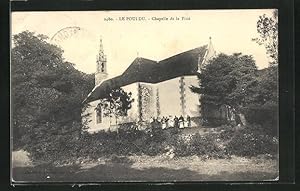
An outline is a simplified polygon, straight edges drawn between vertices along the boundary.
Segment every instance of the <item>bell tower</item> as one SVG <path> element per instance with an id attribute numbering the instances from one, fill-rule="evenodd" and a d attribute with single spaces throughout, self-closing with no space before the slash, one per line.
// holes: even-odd
<path id="1" fill-rule="evenodd" d="M 97 86 L 102 81 L 107 78 L 108 74 L 107 73 L 107 59 L 106 55 L 104 55 L 103 43 L 102 42 L 102 37 L 100 37 L 100 41 L 99 52 L 96 59 L 96 65 L 95 82 L 95 86 Z"/>

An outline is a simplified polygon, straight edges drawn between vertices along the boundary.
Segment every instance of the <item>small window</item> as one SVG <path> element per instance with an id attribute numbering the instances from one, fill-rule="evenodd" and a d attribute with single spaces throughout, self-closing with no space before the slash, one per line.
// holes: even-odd
<path id="1" fill-rule="evenodd" d="M 102 115 L 101 108 L 100 110 L 96 110 L 96 122 L 97 124 L 102 123 Z"/>
<path id="2" fill-rule="evenodd" d="M 101 66 L 101 72 L 104 72 L 104 63 L 102 63 Z"/>

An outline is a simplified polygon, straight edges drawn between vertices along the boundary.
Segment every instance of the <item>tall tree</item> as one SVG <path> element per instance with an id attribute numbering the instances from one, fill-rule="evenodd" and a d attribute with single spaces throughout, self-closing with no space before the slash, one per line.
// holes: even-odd
<path id="1" fill-rule="evenodd" d="M 199 87 L 191 87 L 191 90 L 196 93 L 201 94 L 201 112 L 204 118 L 208 118 L 205 120 L 209 120 L 209 115 L 207 112 L 206 108 L 214 108 L 218 109 L 220 106 L 225 105 L 229 106 L 239 112 L 243 111 L 241 109 L 247 104 L 248 89 L 251 85 L 255 79 L 253 75 L 257 70 L 255 62 L 251 56 L 247 55 L 243 55 L 240 53 L 236 53 L 231 55 L 220 54 L 209 62 L 202 70 L 200 74 L 198 74 L 199 82 Z"/>
<path id="2" fill-rule="evenodd" d="M 254 79 L 247 90 L 246 104 L 244 110 L 248 122 L 253 124 L 259 124 L 265 127 L 263 128 L 268 134 L 277 135 L 278 125 L 278 107 L 279 109 L 278 100 L 278 83 L 277 66 L 272 66 L 274 67 L 270 67 L 257 71 L 254 75 Z"/>
<path id="3" fill-rule="evenodd" d="M 251 39 L 261 45 L 265 45 L 266 51 L 270 58 L 269 67 L 260 71 L 257 76 L 257 85 L 253 86 L 252 95 L 253 100 L 249 107 L 252 108 L 252 112 L 248 112 L 250 117 L 247 117 L 254 122 L 258 122 L 262 123 L 266 126 L 269 126 L 273 134 L 277 134 L 278 120 L 278 101 L 279 97 L 278 88 L 278 10 L 274 10 L 271 17 L 265 15 L 259 16 L 257 23 L 257 32 L 261 35 L 257 38 Z M 261 116 L 265 116 L 266 118 L 261 118 Z"/>
<path id="4" fill-rule="evenodd" d="M 81 111 L 83 106 L 81 103 L 88 93 L 93 87 L 93 76 L 85 74 L 76 70 L 72 64 L 63 60 L 63 50 L 47 42 L 47 37 L 43 35 L 37 35 L 32 32 L 25 31 L 13 36 L 13 43 L 14 47 L 12 48 L 11 57 L 12 105 L 13 137 L 14 149 L 22 148 L 29 151 L 31 155 L 37 158 L 54 153 L 49 151 L 55 151 L 59 152 L 59 149 L 63 149 L 63 143 L 72 137 L 72 132 L 80 133 L 83 126 L 81 124 Z"/>
<path id="5" fill-rule="evenodd" d="M 261 16 L 259 16 L 259 18 L 257 22 L 257 32 L 259 33 L 259 37 L 251 39 L 256 42 L 260 45 L 264 45 L 269 56 L 271 60 L 270 62 L 270 66 L 277 66 L 278 64 L 278 10 L 274 10 L 272 16 L 270 17 L 266 16 L 266 13 Z"/>

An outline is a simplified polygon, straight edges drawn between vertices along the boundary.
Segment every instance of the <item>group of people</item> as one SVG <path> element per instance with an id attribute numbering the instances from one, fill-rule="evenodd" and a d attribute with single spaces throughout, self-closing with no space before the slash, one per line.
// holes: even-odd
<path id="1" fill-rule="evenodd" d="M 159 127 L 163 129 L 170 128 L 170 127 L 179 128 L 191 127 L 191 119 L 189 115 L 187 115 L 186 120 L 182 115 L 178 118 L 176 115 L 174 118 L 171 116 L 167 117 L 163 116 L 162 118 L 157 117 L 157 118 L 152 117 L 150 121 L 150 123 L 152 126 L 153 127 Z"/>

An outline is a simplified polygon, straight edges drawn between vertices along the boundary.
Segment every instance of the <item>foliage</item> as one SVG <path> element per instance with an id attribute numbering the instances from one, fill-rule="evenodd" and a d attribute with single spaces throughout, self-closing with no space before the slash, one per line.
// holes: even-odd
<path id="1" fill-rule="evenodd" d="M 199 87 L 192 87 L 192 90 L 197 93 L 200 93 L 204 95 L 202 101 L 206 103 L 211 103 L 215 105 L 221 105 L 225 104 L 237 107 L 243 105 L 245 102 L 244 98 L 246 94 L 246 90 L 251 82 L 254 80 L 252 75 L 257 69 L 255 65 L 255 61 L 253 60 L 252 56 L 244 55 L 238 53 L 231 55 L 220 54 L 206 65 L 198 76 L 201 82 Z"/>
<path id="2" fill-rule="evenodd" d="M 109 132 L 101 131 L 93 134 L 83 133 L 81 139 L 75 139 L 71 136 L 68 136 L 69 140 L 62 141 L 61 139 L 49 146 L 54 150 L 52 151 L 48 149 L 46 153 L 39 156 L 34 156 L 35 159 L 39 159 L 45 161 L 55 161 L 55 163 L 61 163 L 66 164 L 78 162 L 78 160 L 96 160 L 102 157 L 108 158 L 112 158 L 134 155 L 148 155 L 150 156 L 165 155 L 172 157 L 184 157 L 196 155 L 204 159 L 218 159 L 229 158 L 233 155 L 245 157 L 250 157 L 265 154 L 273 156 L 277 154 L 278 141 L 276 137 L 271 136 L 264 133 L 264 127 L 260 126 L 249 126 L 239 129 L 234 129 L 230 126 L 226 126 L 218 127 L 217 131 L 200 135 L 199 133 L 187 135 L 182 134 L 182 129 L 178 129 L 176 134 L 172 133 L 172 128 L 166 129 L 157 129 L 153 131 L 142 131 L 137 129 L 135 124 L 124 124 L 123 130 L 116 132 Z M 35 153 L 41 154 L 40 151 Z"/>
<path id="3" fill-rule="evenodd" d="M 195 133 L 197 134 L 191 135 L 188 140 L 185 137 L 179 136 L 171 144 L 174 149 L 174 152 L 176 156 L 184 157 L 185 156 L 191 156 L 195 155 L 205 158 L 203 159 L 216 158 L 228 158 L 227 150 L 223 148 L 216 142 L 217 138 L 215 134 L 210 134 L 200 135 L 199 133 Z"/>
<path id="4" fill-rule="evenodd" d="M 191 90 L 196 93 L 201 94 L 201 106 L 202 114 L 205 120 L 209 120 L 210 116 L 206 109 L 207 108 L 218 108 L 222 105 L 227 105 L 238 110 L 242 107 L 247 103 L 248 91 L 252 84 L 255 79 L 253 74 L 257 71 L 256 67 L 255 62 L 251 56 L 247 55 L 243 55 L 240 53 L 236 53 L 231 55 L 221 54 L 214 58 L 205 66 L 203 68 L 200 74 L 198 74 L 199 82 L 199 87 L 191 87 Z"/>
<path id="5" fill-rule="evenodd" d="M 259 16 L 259 18 L 257 22 L 257 32 L 259 33 L 259 37 L 251 39 L 260 45 L 264 45 L 266 49 L 267 53 L 271 59 L 270 66 L 277 66 L 278 64 L 278 12 L 276 9 L 273 13 L 272 17 L 269 17 L 265 15 Z"/>
<path id="6" fill-rule="evenodd" d="M 72 63 L 64 61 L 63 56 L 63 51 L 56 46 L 47 42 L 47 37 L 43 35 L 35 35 L 33 32 L 25 31 L 13 36 L 13 40 L 14 46 L 11 52 L 11 70 L 12 92 L 12 110 L 13 138 L 14 150 L 21 147 L 30 152 L 32 156 L 38 158 L 48 154 L 53 155 L 62 149 L 67 149 L 68 142 L 74 137 L 78 137 L 83 127 L 81 124 L 81 111 L 83 106 L 81 103 L 88 93 L 93 87 L 93 76 L 77 71 Z"/>
<path id="7" fill-rule="evenodd" d="M 278 92 L 278 75 L 277 66 L 273 66 L 259 71 L 256 73 L 256 77 L 252 84 L 248 89 L 248 98 L 247 102 L 246 107 L 243 108 L 247 121 L 252 124 L 258 124 L 263 126 L 266 128 L 266 132 L 270 135 L 276 135 L 278 126 L 278 103 L 279 99 Z"/>
<path id="8" fill-rule="evenodd" d="M 200 82 L 198 87 L 191 87 L 192 91 L 201 95 L 201 110 L 204 121 L 211 125 L 217 126 L 228 122 L 223 119 L 215 117 L 209 112 L 217 110 L 223 105 L 226 105 L 233 109 L 234 113 L 241 113 L 245 115 L 246 121 L 252 124 L 258 124 L 268 128 L 268 133 L 274 135 L 277 133 L 278 105 L 278 81 L 277 66 L 270 67 L 262 70 L 257 70 L 255 63 L 252 57 L 247 55 L 237 54 L 230 55 L 220 54 L 206 65 L 198 76 Z"/>
<path id="9" fill-rule="evenodd" d="M 243 129 L 238 130 L 232 132 L 228 134 L 227 135 L 228 139 L 230 135 L 230 140 L 227 144 L 226 147 L 227 149 L 231 155 L 244 156 L 250 157 L 259 155 L 264 154 L 276 155 L 278 152 L 278 139 L 264 132 L 266 128 L 263 127 L 258 125 L 251 125 L 253 126 L 248 126 Z"/>
<path id="10" fill-rule="evenodd" d="M 249 89 L 249 94 L 251 95 L 251 99 L 249 100 L 248 107 L 244 108 L 246 115 L 247 120 L 252 123 L 261 125 L 265 127 L 268 134 L 277 135 L 278 121 L 278 59 L 278 10 L 274 10 L 273 15 L 269 17 L 265 15 L 260 16 L 257 22 L 257 32 L 261 35 L 257 38 L 251 39 L 260 45 L 264 45 L 266 49 L 267 53 L 271 59 L 269 65 L 270 67 L 262 70 L 256 75 L 256 79 L 253 83 L 253 87 Z"/>
<path id="11" fill-rule="evenodd" d="M 111 116 L 114 115 L 117 123 L 117 121 L 118 117 L 123 116 L 127 116 L 127 114 L 128 110 L 133 106 L 131 105 L 134 100 L 131 96 L 132 96 L 132 93 L 130 91 L 129 93 L 125 92 L 122 88 L 119 88 L 112 90 L 107 97 L 100 100 L 100 102 L 96 108 L 96 110 L 103 110 L 105 116 L 113 117 Z"/>

